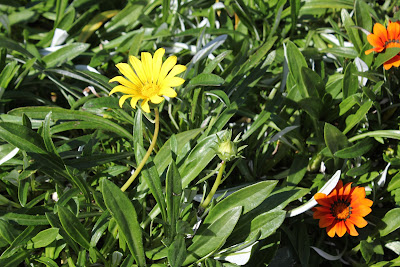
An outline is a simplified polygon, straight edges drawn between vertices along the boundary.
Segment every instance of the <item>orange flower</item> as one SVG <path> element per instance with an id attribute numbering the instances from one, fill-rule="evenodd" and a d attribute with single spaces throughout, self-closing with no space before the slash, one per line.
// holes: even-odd
<path id="1" fill-rule="evenodd" d="M 367 225 L 367 221 L 363 218 L 371 212 L 371 208 L 373 201 L 365 198 L 366 195 L 364 187 L 351 187 L 351 183 L 347 183 L 344 187 L 342 182 L 340 179 L 335 189 L 327 196 L 326 194 L 320 193 L 315 194 L 314 199 L 322 206 L 313 208 L 314 213 L 313 216 L 314 219 L 319 219 L 319 228 L 326 228 L 326 232 L 330 237 L 334 237 L 335 233 L 341 238 L 347 231 L 350 235 L 355 236 L 359 235 L 354 226 L 354 225 L 361 229 Z"/>
<path id="2" fill-rule="evenodd" d="M 373 29 L 373 34 L 369 34 L 367 37 L 369 43 L 375 47 L 364 52 L 367 55 L 374 51 L 379 53 L 383 51 L 387 48 L 400 47 L 400 21 L 394 22 L 389 21 L 389 24 L 386 30 L 382 24 L 376 23 Z M 400 53 L 383 64 L 386 70 L 390 69 L 392 66 L 399 67 L 400 65 Z"/>

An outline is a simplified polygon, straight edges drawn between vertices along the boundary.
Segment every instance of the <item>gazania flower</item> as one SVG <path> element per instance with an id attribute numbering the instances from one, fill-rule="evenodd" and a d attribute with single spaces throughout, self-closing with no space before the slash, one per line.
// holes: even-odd
<path id="1" fill-rule="evenodd" d="M 363 218 L 371 212 L 371 207 L 373 203 L 371 200 L 365 198 L 365 188 L 356 186 L 352 188 L 350 182 L 343 187 L 343 183 L 340 179 L 335 189 L 327 196 L 326 194 L 320 193 L 315 194 L 314 199 L 322 206 L 313 208 L 314 213 L 313 216 L 314 219 L 319 219 L 319 228 L 326 228 L 326 232 L 330 237 L 334 237 L 336 233 L 340 238 L 347 232 L 353 236 L 359 235 L 354 226 L 354 225 L 361 229 L 367 225 L 367 221 Z"/>
<path id="2" fill-rule="evenodd" d="M 378 53 L 382 52 L 387 48 L 400 47 L 400 22 L 390 22 L 389 20 L 389 24 L 386 30 L 382 24 L 376 23 L 373 29 L 373 34 L 368 34 L 367 38 L 369 42 L 374 48 L 365 51 L 365 54 L 369 54 L 373 51 L 378 52 Z M 390 69 L 392 66 L 399 67 L 400 65 L 400 53 L 394 57 L 389 60 L 383 64 L 386 70 Z"/>
<path id="3" fill-rule="evenodd" d="M 121 85 L 115 87 L 111 90 L 110 95 L 117 92 L 121 92 L 125 94 L 120 98 L 119 103 L 121 108 L 127 98 L 131 98 L 130 104 L 134 109 L 138 101 L 142 99 L 141 106 L 144 112 L 150 113 L 149 101 L 155 104 L 161 103 L 164 99 L 162 96 L 173 98 L 177 95 L 174 89 L 172 88 L 183 84 L 185 80 L 175 76 L 186 70 L 186 67 L 182 65 L 176 65 L 177 61 L 176 56 L 170 56 L 163 64 L 162 59 L 165 51 L 162 47 L 154 53 L 154 58 L 149 52 L 141 52 L 141 60 L 133 56 L 129 57 L 130 65 L 126 63 L 120 63 L 116 65 L 119 70 L 126 78 L 120 76 L 116 76 L 108 82 L 118 81 Z"/>

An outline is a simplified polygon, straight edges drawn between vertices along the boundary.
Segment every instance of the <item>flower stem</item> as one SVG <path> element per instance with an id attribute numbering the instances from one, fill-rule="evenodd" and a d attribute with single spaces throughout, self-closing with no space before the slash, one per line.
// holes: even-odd
<path id="1" fill-rule="evenodd" d="M 132 184 L 135 179 L 139 174 L 141 170 L 144 166 L 148 159 L 151 154 L 151 153 L 155 146 L 158 135 L 159 129 L 159 112 L 157 107 L 154 109 L 155 113 L 155 128 L 152 140 L 150 145 L 144 157 L 132 175 L 121 188 L 123 192 Z"/>
<path id="2" fill-rule="evenodd" d="M 206 198 L 200 205 L 201 208 L 204 209 L 206 208 L 212 199 L 219 186 L 220 185 L 222 176 L 226 166 L 226 161 L 222 161 L 221 166 L 218 173 L 217 177 L 212 188 L 210 192 Z"/>

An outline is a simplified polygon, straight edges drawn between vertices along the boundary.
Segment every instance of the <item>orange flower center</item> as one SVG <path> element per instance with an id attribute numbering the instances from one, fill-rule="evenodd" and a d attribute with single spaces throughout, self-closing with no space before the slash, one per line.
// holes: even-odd
<path id="1" fill-rule="evenodd" d="M 339 201 L 335 201 L 331 207 L 331 213 L 337 220 L 341 220 L 345 221 L 349 218 L 351 214 L 351 210 L 350 203 L 344 200 L 337 200 Z"/>
<path id="2" fill-rule="evenodd" d="M 400 40 L 398 39 L 389 39 L 389 40 L 385 42 L 385 48 L 400 47 Z"/>
<path id="3" fill-rule="evenodd" d="M 154 97 L 152 96 L 157 95 L 160 90 L 159 86 L 157 84 L 151 83 L 145 83 L 141 89 L 141 94 L 147 98 Z"/>

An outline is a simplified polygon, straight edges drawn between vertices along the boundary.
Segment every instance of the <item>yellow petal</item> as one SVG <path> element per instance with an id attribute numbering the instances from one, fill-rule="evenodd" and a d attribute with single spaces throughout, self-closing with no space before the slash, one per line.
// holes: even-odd
<path id="1" fill-rule="evenodd" d="M 141 106 L 142 110 L 147 113 L 151 113 L 150 112 L 149 104 L 148 103 L 149 99 L 146 99 L 142 101 Z"/>
<path id="2" fill-rule="evenodd" d="M 175 66 L 177 61 L 177 57 L 175 56 L 170 56 L 162 65 L 160 73 L 158 79 L 157 84 L 161 84 L 167 75 L 170 70 Z"/>
<path id="3" fill-rule="evenodd" d="M 125 77 L 126 77 L 133 83 L 137 86 L 140 87 L 142 86 L 142 84 L 135 73 L 134 73 L 132 69 L 129 65 L 130 64 L 124 63 L 120 63 L 116 65 L 116 66 Z"/>
<path id="4" fill-rule="evenodd" d="M 177 95 L 176 91 L 169 87 L 165 87 L 160 90 L 159 95 L 162 95 L 172 98 L 176 97 Z"/>
<path id="5" fill-rule="evenodd" d="M 137 85 L 136 85 L 133 83 L 129 81 L 121 76 L 117 76 L 115 77 L 108 82 L 114 82 L 116 81 L 125 86 L 128 87 L 132 88 L 137 89 Z"/>
<path id="6" fill-rule="evenodd" d="M 175 65 L 168 75 L 167 75 L 166 79 L 171 78 L 185 71 L 186 70 L 186 66 L 182 65 Z"/>
<path id="7" fill-rule="evenodd" d="M 119 100 L 119 105 L 122 109 L 122 107 L 127 98 L 132 97 L 132 95 L 123 95 Z"/>
<path id="8" fill-rule="evenodd" d="M 133 56 L 130 56 L 129 59 L 130 64 L 131 64 L 140 80 L 143 84 L 145 84 L 147 80 L 147 78 L 144 71 L 142 63 L 140 60 Z"/>
<path id="9" fill-rule="evenodd" d="M 135 109 L 136 107 L 136 105 L 138 101 L 140 98 L 138 97 L 132 97 L 131 102 L 130 100 L 130 105 L 133 106 L 131 107 Z"/>
<path id="10" fill-rule="evenodd" d="M 148 82 L 152 82 L 152 57 L 150 53 L 146 52 L 142 52 L 141 55 L 141 59 L 143 68 L 147 81 Z"/>
<path id="11" fill-rule="evenodd" d="M 124 86 L 120 85 L 119 85 L 115 87 L 110 91 L 109 95 L 110 95 L 117 92 L 121 92 L 125 94 L 133 94 L 137 93 L 137 91 L 131 88 L 128 88 Z"/>
<path id="12" fill-rule="evenodd" d="M 161 84 L 160 85 L 161 89 L 163 87 L 174 87 L 182 85 L 185 81 L 183 78 L 177 77 L 171 77 L 173 78 L 168 78 L 164 79 L 163 83 Z"/>
<path id="13" fill-rule="evenodd" d="M 153 82 L 156 83 L 159 77 L 160 72 L 162 64 L 162 58 L 165 52 L 165 49 L 161 48 L 159 48 L 155 53 L 153 59 L 153 71 L 152 69 L 153 77 Z"/>
<path id="14" fill-rule="evenodd" d="M 155 95 L 151 97 L 150 100 L 152 103 L 157 104 L 161 103 L 164 99 L 164 98 L 157 95 Z"/>

